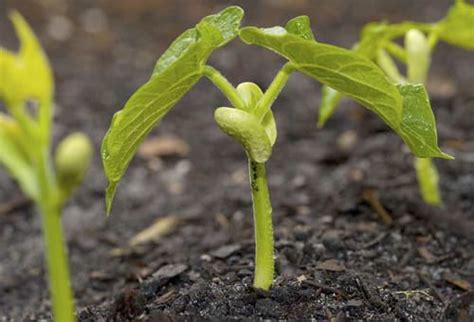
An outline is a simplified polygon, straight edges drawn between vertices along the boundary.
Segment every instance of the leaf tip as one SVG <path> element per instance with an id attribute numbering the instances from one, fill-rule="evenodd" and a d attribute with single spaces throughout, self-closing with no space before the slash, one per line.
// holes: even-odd
<path id="1" fill-rule="evenodd" d="M 451 155 L 441 151 L 440 155 L 439 157 L 446 160 L 454 160 L 455 158 L 455 157 Z"/>
<path id="2" fill-rule="evenodd" d="M 107 218 L 111 213 L 113 201 L 118 183 L 113 181 L 109 181 L 109 184 L 106 190 L 106 212 Z"/>

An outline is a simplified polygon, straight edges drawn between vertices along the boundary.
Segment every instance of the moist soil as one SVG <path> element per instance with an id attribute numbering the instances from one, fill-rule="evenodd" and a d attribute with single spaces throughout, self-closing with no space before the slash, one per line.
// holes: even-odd
<path id="1" fill-rule="evenodd" d="M 275 285 L 268 293 L 252 289 L 254 251 L 252 210 L 245 156 L 240 147 L 219 131 L 213 120 L 213 110 L 228 103 L 208 81 L 202 80 L 152 133 L 153 138 L 176 138 L 186 149 L 164 151 L 166 155 L 136 157 L 120 186 L 112 214 L 106 219 L 103 202 L 105 184 L 98 152 L 86 181 L 63 211 L 79 321 L 284 320 L 347 320 L 468 321 L 474 319 L 474 258 L 473 253 L 474 227 L 474 82 L 472 54 L 440 44 L 435 56 L 429 85 L 442 149 L 457 157 L 454 161 L 435 160 L 440 172 L 443 207 L 427 207 L 420 199 L 411 155 L 401 141 L 375 115 L 347 100 L 322 131 L 315 127 L 320 85 L 302 75 L 294 74 L 274 106 L 279 133 L 273 154 L 267 165 L 274 216 L 276 271 Z M 148 76 L 156 59 L 174 37 L 201 17 L 223 7 L 223 1 L 61 1 L 35 2 L 14 0 L 3 7 L 19 9 L 34 26 L 51 59 L 57 82 L 55 142 L 71 131 L 82 130 L 91 136 L 98 149 L 112 115 Z M 13 181 L 1 171 L 0 175 L 0 321 L 51 319 L 42 249 L 40 222 L 35 208 L 26 201 Z M 348 47 L 356 41 L 359 28 L 369 20 L 440 19 L 451 1 L 365 1 L 298 1 L 235 1 L 247 11 L 246 23 L 268 26 L 284 23 L 289 17 L 310 13 L 317 39 Z M 241 45 L 238 40 L 213 55 L 210 61 L 234 83 L 250 80 L 265 88 L 283 62 L 270 52 Z M 159 239 L 132 246 L 130 240 L 159 220 Z M 15 41 L 2 10 L 1 41 L 15 47 Z M 382 221 L 384 211 L 394 220 L 389 225 Z"/>

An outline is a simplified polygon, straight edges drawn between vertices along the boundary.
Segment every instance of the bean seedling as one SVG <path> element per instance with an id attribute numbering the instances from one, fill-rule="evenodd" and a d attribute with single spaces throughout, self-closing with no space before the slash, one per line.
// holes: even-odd
<path id="1" fill-rule="evenodd" d="M 434 48 L 440 40 L 452 45 L 469 50 L 474 50 L 474 6 L 467 3 L 463 0 L 456 0 L 445 18 L 435 23 L 402 22 L 398 24 L 376 23 L 370 23 L 363 28 L 360 41 L 353 47 L 353 52 L 375 62 L 395 84 L 424 84 L 427 78 Z M 441 205 L 442 200 L 439 188 L 439 176 L 436 167 L 431 158 L 426 157 L 422 158 L 415 158 L 415 167 L 421 195 L 425 203 L 437 206 Z M 322 90 L 322 98 L 318 122 L 318 127 L 323 127 L 338 106 L 343 94 L 325 85 Z M 406 75 L 402 76 L 392 56 L 406 66 Z M 399 46 L 395 41 L 404 36 L 404 47 Z"/>
<path id="2" fill-rule="evenodd" d="M 56 321 L 75 321 L 75 314 L 66 249 L 63 236 L 61 221 L 61 209 L 72 192 L 82 181 L 91 159 L 92 149 L 89 139 L 82 133 L 72 134 L 59 143 L 53 162 L 50 154 L 53 110 L 53 98 L 54 86 L 52 73 L 47 59 L 38 41 L 27 23 L 18 13 L 14 12 L 10 15 L 20 41 L 20 48 L 17 54 L 0 47 L 0 100 L 4 102 L 10 115 L 0 112 L 0 161 L 17 181 L 26 195 L 36 203 L 41 214 L 46 258 L 54 317 Z M 33 104 L 35 111 L 29 109 Z"/>
<path id="3" fill-rule="evenodd" d="M 122 110 L 115 114 L 102 144 L 102 156 L 105 172 L 110 184 L 107 189 L 106 204 L 109 213 L 116 189 L 139 145 L 151 130 L 192 87 L 204 75 L 224 94 L 233 106 L 216 108 L 214 116 L 219 128 L 243 146 L 248 159 L 250 183 L 253 202 L 256 250 L 255 261 L 254 288 L 268 290 L 272 284 L 274 272 L 274 257 L 272 213 L 264 163 L 270 158 L 277 135 L 277 131 L 271 107 L 292 73 L 298 71 L 356 100 L 382 118 L 408 145 L 416 156 L 450 158 L 438 148 L 434 117 L 424 85 L 402 84 L 397 86 L 390 82 L 380 68 L 369 60 L 348 50 L 315 41 L 307 16 L 293 18 L 283 27 L 263 28 L 251 27 L 239 28 L 244 11 L 238 7 L 228 7 L 219 13 L 204 18 L 195 27 L 186 31 L 177 38 L 158 60 L 150 79 L 132 95 Z M 238 36 L 245 43 L 265 47 L 285 57 L 288 61 L 279 71 L 264 93 L 255 83 L 246 82 L 235 87 L 218 71 L 206 63 L 211 53 Z"/>

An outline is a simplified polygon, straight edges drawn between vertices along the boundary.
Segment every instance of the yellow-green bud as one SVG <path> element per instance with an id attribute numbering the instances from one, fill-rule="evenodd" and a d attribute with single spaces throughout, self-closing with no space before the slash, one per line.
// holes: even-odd
<path id="1" fill-rule="evenodd" d="M 239 142 L 244 148 L 252 160 L 261 163 L 267 161 L 271 154 L 272 150 L 272 146 L 269 138 L 264 128 L 252 114 L 233 108 L 222 107 L 217 109 L 214 114 L 215 120 L 222 131 Z"/>
<path id="2" fill-rule="evenodd" d="M 260 100 L 263 95 L 263 93 L 259 86 L 254 83 L 250 82 L 243 82 L 245 83 L 240 83 L 237 87 L 237 91 L 244 102 L 246 106 L 247 109 L 251 109 L 255 108 L 256 103 Z"/>
<path id="3" fill-rule="evenodd" d="M 93 151 L 92 150 L 92 145 L 88 137 L 82 133 L 73 133 L 61 141 L 56 151 L 55 162 L 57 172 L 58 182 L 60 186 L 65 192 L 69 192 L 81 183 L 90 164 Z"/>
<path id="4" fill-rule="evenodd" d="M 416 29 L 411 29 L 406 33 L 405 38 L 405 47 L 407 55 L 407 71 L 408 81 L 414 83 L 425 83 L 427 77 L 428 71 L 431 61 L 431 50 L 427 39 L 425 35 L 420 31 Z"/>

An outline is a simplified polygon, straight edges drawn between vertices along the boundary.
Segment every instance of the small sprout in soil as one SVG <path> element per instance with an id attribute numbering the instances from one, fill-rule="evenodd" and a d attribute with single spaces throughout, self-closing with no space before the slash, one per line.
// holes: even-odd
<path id="1" fill-rule="evenodd" d="M 474 6 L 469 4 L 464 0 L 456 0 L 454 5 L 450 9 L 445 18 L 435 23 L 430 24 L 414 22 L 404 22 L 397 24 L 378 23 L 376 22 L 367 24 L 362 31 L 360 40 L 353 48 L 354 52 L 375 62 L 385 73 L 392 82 L 401 86 L 408 86 L 408 84 L 422 84 L 426 83 L 433 53 L 436 44 L 440 41 L 469 50 L 474 50 L 474 32 L 473 28 L 474 14 Z M 426 156 L 415 158 L 415 167 L 421 195 L 424 201 L 428 204 L 438 206 L 443 203 L 439 189 L 439 177 L 437 169 L 430 157 Z M 322 90 L 322 100 L 319 112 L 318 127 L 323 127 L 336 109 L 344 94 L 328 86 L 324 86 Z M 401 74 L 393 58 L 397 59 L 400 63 L 406 65 L 406 77 Z M 395 41 L 404 37 L 404 47 L 399 46 Z M 424 125 L 420 122 L 417 126 L 423 129 Z M 422 108 L 420 104 L 420 114 Z"/>
<path id="2" fill-rule="evenodd" d="M 4 102 L 10 115 L 0 112 L 0 163 L 11 173 L 26 195 L 36 203 L 41 214 L 46 258 L 48 269 L 50 291 L 55 321 L 76 321 L 75 312 L 66 250 L 61 223 L 61 209 L 73 191 L 81 182 L 90 163 L 92 148 L 89 139 L 82 133 L 72 134 L 60 143 L 56 153 L 54 166 L 50 156 L 53 109 L 53 78 L 49 63 L 39 43 L 29 26 L 19 13 L 13 12 L 11 18 L 20 40 L 20 49 L 17 54 L 0 47 L 0 100 Z M 27 107 L 33 105 L 37 108 L 33 114 Z"/>
<path id="3" fill-rule="evenodd" d="M 271 286 L 274 276 L 274 257 L 272 211 L 267 182 L 265 166 L 271 155 L 277 136 L 277 129 L 271 107 L 292 73 L 298 71 L 349 97 L 359 102 L 384 120 L 408 145 L 417 157 L 431 157 L 452 158 L 438 149 L 435 121 L 424 85 L 402 84 L 398 86 L 389 81 L 382 70 L 368 59 L 348 50 L 316 41 L 311 30 L 308 17 L 302 16 L 292 19 L 283 27 L 262 28 L 252 27 L 239 28 L 244 11 L 238 7 L 228 7 L 219 13 L 204 18 L 193 28 L 186 31 L 178 37 L 158 60 L 150 79 L 132 95 L 122 110 L 115 114 L 102 144 L 102 156 L 105 172 L 109 182 L 106 199 L 107 209 L 110 213 L 113 198 L 118 184 L 142 141 L 153 128 L 190 89 L 203 77 L 207 77 L 229 100 L 231 107 L 220 107 L 215 110 L 214 117 L 221 130 L 242 145 L 248 160 L 250 184 L 252 194 L 255 229 L 256 257 L 254 281 L 254 288 L 268 290 Z M 245 82 L 235 87 L 217 70 L 207 64 L 207 59 L 213 51 L 225 45 L 238 36 L 244 43 L 264 47 L 279 54 L 288 60 L 282 67 L 267 89 L 263 92 L 255 83 Z"/>

